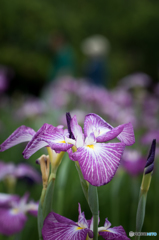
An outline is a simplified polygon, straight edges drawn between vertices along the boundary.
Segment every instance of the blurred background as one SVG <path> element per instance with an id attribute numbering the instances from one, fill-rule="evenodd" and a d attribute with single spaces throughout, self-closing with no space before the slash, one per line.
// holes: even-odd
<path id="1" fill-rule="evenodd" d="M 131 121 L 135 130 L 136 143 L 124 153 L 121 165 L 115 177 L 108 185 L 99 187 L 100 217 L 102 227 L 107 216 L 113 226 L 122 225 L 128 234 L 130 230 L 135 232 L 135 222 L 139 191 L 143 170 L 153 137 L 157 139 L 157 146 L 155 168 L 147 200 L 146 216 L 142 232 L 157 232 L 159 211 L 158 205 L 159 199 L 158 183 L 159 179 L 158 149 L 159 133 L 159 19 L 158 9 L 159 2 L 155 0 L 137 1 L 114 0 L 110 1 L 95 0 L 89 1 L 45 1 L 39 0 L 25 1 L 15 0 L 11 2 L 0 0 L 0 7 L 0 144 L 20 125 L 27 125 L 36 131 L 46 122 L 55 126 L 62 124 L 66 127 L 65 112 L 70 111 L 72 116 L 76 113 L 79 123 L 83 125 L 85 114 L 92 112 L 98 114 L 115 127 L 121 124 Z M 77 211 L 79 201 L 87 219 L 92 217 L 83 194 L 74 164 L 65 153 L 65 157 L 58 171 L 55 192 L 54 208 L 56 212 L 77 222 Z M 26 144 L 21 144 L 0 154 L 0 159 L 5 162 L 22 163 L 28 163 L 38 171 L 40 167 L 35 164 L 35 160 L 42 154 L 47 152 L 44 148 L 27 160 L 23 159 L 22 152 Z M 22 196 L 26 191 L 30 191 L 30 198 L 38 201 L 41 191 L 41 184 L 30 183 L 25 179 L 17 181 L 15 193 Z M 19 239 L 37 239 L 37 223 L 34 217 L 29 216 L 26 225 L 21 234 Z M 1 180 L 0 185 L 1 192 L 8 192 L 5 182 Z M 0 239 L 9 239 L 1 235 Z"/>

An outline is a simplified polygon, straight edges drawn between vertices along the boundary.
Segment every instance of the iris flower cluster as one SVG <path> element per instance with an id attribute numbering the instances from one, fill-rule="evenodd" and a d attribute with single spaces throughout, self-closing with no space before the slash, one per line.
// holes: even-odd
<path id="1" fill-rule="evenodd" d="M 60 125 L 56 127 L 46 123 L 36 132 L 31 128 L 24 126 L 17 128 L 0 146 L 2 152 L 22 142 L 28 142 L 23 152 L 23 156 L 27 159 L 41 148 L 46 147 L 49 153 L 49 157 L 45 155 L 38 160 L 41 165 L 42 175 L 45 190 L 47 189 L 48 175 L 49 177 L 48 163 L 50 160 L 51 166 L 51 173 L 53 178 L 55 178 L 57 168 L 60 163 L 62 155 L 66 152 L 68 153 L 70 159 L 78 164 L 80 170 L 86 183 L 95 186 L 99 186 L 107 184 L 114 176 L 120 163 L 125 147 L 132 145 L 135 141 L 133 127 L 131 123 L 122 124 L 114 128 L 98 115 L 92 113 L 85 116 L 83 131 L 79 124 L 78 124 L 76 116 L 72 117 L 67 113 L 66 115 L 68 128 L 65 129 Z M 84 216 L 79 207 L 79 220 L 77 224 L 55 213 L 50 213 L 44 222 L 44 226 L 42 231 L 44 240 L 53 239 L 89 239 L 93 238 L 93 230 L 91 221 L 87 221 Z M 106 220 L 104 227 L 97 229 L 100 235 L 107 239 L 110 233 L 113 234 L 117 234 L 118 239 L 128 239 L 122 227 L 117 227 L 110 229 L 110 224 L 108 220 Z M 118 142 L 107 142 L 117 138 Z M 111 239 L 115 239 L 116 235 L 111 235 Z M 48 226 L 53 229 L 47 232 Z M 78 230 L 75 236 L 73 230 Z M 53 235 L 50 237 L 51 231 Z M 45 161 L 47 162 L 45 166 Z"/>

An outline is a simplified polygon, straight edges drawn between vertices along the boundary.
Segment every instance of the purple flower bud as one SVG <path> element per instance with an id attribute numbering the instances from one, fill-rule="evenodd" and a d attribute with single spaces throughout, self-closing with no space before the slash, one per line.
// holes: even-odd
<path id="1" fill-rule="evenodd" d="M 154 165 L 155 152 L 156 146 L 156 140 L 155 138 L 152 142 L 152 143 L 149 154 L 147 160 L 145 167 L 145 174 L 147 174 L 153 171 Z"/>

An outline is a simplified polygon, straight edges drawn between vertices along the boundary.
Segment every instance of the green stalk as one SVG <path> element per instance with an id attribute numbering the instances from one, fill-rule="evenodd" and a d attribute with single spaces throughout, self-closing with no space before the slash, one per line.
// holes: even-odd
<path id="1" fill-rule="evenodd" d="M 93 215 L 93 233 L 94 235 L 93 240 L 97 240 L 98 238 L 98 215 Z"/>
<path id="2" fill-rule="evenodd" d="M 98 194 L 97 187 L 93 186 L 90 184 L 89 183 L 88 194 L 88 200 L 89 204 L 93 217 L 93 233 L 94 235 L 93 240 L 98 240 L 98 217 L 99 207 Z"/>
<path id="3" fill-rule="evenodd" d="M 83 178 L 83 174 L 82 173 L 78 162 L 76 160 L 75 165 L 75 166 L 77 170 L 79 177 L 83 192 L 88 203 L 88 189 L 89 183 Z"/>
<path id="4" fill-rule="evenodd" d="M 146 202 L 148 190 L 149 190 L 151 180 L 152 172 L 151 172 L 147 174 L 146 175 L 144 171 L 141 187 L 140 190 L 140 195 L 138 205 L 136 220 L 136 232 L 141 232 L 144 221 L 145 215 Z M 140 238 L 140 236 L 136 236 L 136 240 L 139 240 Z"/>
<path id="5" fill-rule="evenodd" d="M 141 195 L 139 200 L 137 212 L 136 223 L 136 232 L 141 232 L 144 221 L 145 215 L 145 211 L 146 203 L 147 193 L 145 193 Z M 136 240 L 139 240 L 140 238 L 140 236 L 136 236 Z"/>
<path id="6" fill-rule="evenodd" d="M 47 187 L 47 188 L 44 200 L 43 207 L 43 215 L 44 219 L 46 218 L 48 214 L 52 211 L 53 197 L 54 188 L 55 184 L 55 179 L 51 179 Z"/>
<path id="7" fill-rule="evenodd" d="M 111 195 L 111 210 L 112 220 L 113 218 L 112 222 L 116 225 L 120 224 L 119 223 L 119 209 L 120 211 L 119 204 L 120 198 L 117 196 L 119 196 L 119 192 L 124 175 L 124 171 L 123 170 L 119 170 L 121 171 L 119 172 L 117 178 L 114 178 L 112 182 Z"/>

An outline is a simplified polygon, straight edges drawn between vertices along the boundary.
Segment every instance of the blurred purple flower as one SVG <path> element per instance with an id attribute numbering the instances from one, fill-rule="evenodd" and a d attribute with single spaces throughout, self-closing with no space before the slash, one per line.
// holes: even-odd
<path id="1" fill-rule="evenodd" d="M 153 129 L 155 130 L 151 130 L 144 135 L 142 136 L 141 140 L 142 144 L 150 144 L 152 141 L 152 139 L 156 139 L 157 142 L 159 142 L 159 130 L 157 129 Z"/>
<path id="2" fill-rule="evenodd" d="M 16 118 L 21 119 L 30 118 L 41 115 L 47 111 L 47 106 L 44 101 L 43 101 L 40 99 L 33 97 L 29 97 L 31 98 L 26 99 L 22 105 L 15 113 Z"/>
<path id="3" fill-rule="evenodd" d="M 123 167 L 129 174 L 133 176 L 137 176 L 139 174 L 143 172 L 146 162 L 146 161 L 147 160 L 142 157 L 140 152 L 135 150 L 130 150 L 126 149 L 124 152 L 122 159 L 121 166 L 123 166 Z"/>
<path id="4" fill-rule="evenodd" d="M 16 165 L 12 163 L 5 163 L 1 161 L 0 164 L 0 180 L 2 180 L 9 177 L 18 178 L 27 177 L 37 183 L 41 182 L 41 176 L 34 168 L 27 164 L 23 164 L 23 163 Z"/>
<path id="5" fill-rule="evenodd" d="M 148 75 L 144 73 L 140 72 L 138 73 L 134 73 L 125 77 L 124 78 L 120 80 L 120 84 L 119 85 L 126 89 L 134 88 L 135 87 L 147 87 L 151 82 L 152 81 L 149 75 Z"/>
<path id="6" fill-rule="evenodd" d="M 0 233 L 4 235 L 9 236 L 15 234 L 19 232 L 23 229 L 25 224 L 27 220 L 27 216 L 26 215 L 28 212 L 33 215 L 36 216 L 37 216 L 38 208 L 38 203 L 36 203 L 32 201 L 27 203 L 29 195 L 27 194 L 25 194 L 21 199 L 20 197 L 16 195 L 12 195 L 1 193 L 0 194 Z"/>
<path id="7" fill-rule="evenodd" d="M 79 214 L 78 221 L 77 223 L 71 220 L 53 212 L 50 213 L 45 219 L 42 231 L 43 239 L 46 240 L 61 240 L 65 239 L 74 240 L 80 240 L 93 239 L 93 218 L 90 220 L 86 220 L 84 212 L 81 212 L 81 208 L 79 203 Z M 125 231 L 122 226 L 121 226 L 110 228 L 111 224 L 107 219 L 106 219 L 103 227 L 99 227 L 98 230 L 99 235 L 101 235 L 104 239 L 119 240 L 127 240 L 129 239 L 126 235 Z"/>

